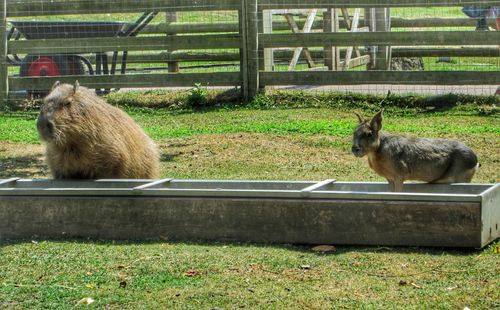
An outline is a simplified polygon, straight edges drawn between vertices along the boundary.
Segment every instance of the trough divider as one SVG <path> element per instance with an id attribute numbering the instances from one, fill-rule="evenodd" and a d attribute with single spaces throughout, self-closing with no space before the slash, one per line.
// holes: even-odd
<path id="1" fill-rule="evenodd" d="M 158 180 L 148 183 L 138 186 L 134 187 L 132 190 L 135 192 L 139 192 L 143 190 L 144 189 L 152 187 L 156 185 L 157 185 L 170 182 L 175 179 L 171 178 L 164 178 L 166 179 L 162 179 Z"/>
<path id="2" fill-rule="evenodd" d="M 16 177 L 15 178 L 11 178 L 4 180 L 0 180 L 0 185 L 4 184 L 13 183 L 14 183 L 20 179 L 21 178 Z"/>
<path id="3" fill-rule="evenodd" d="M 337 182 L 336 181 L 336 179 L 327 179 L 309 186 L 301 190 L 301 196 L 305 197 L 309 196 L 310 193 L 315 190 L 331 183 Z"/>

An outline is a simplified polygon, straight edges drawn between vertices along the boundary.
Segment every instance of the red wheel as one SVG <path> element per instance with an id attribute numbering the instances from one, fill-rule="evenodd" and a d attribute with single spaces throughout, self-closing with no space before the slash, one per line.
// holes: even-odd
<path id="1" fill-rule="evenodd" d="M 69 68 L 68 59 L 66 56 L 62 55 L 38 56 L 40 55 L 27 55 L 23 60 L 20 67 L 19 75 L 23 77 L 59 76 L 68 75 L 71 73 Z M 37 95 L 43 95 L 47 94 L 48 90 L 46 89 L 27 89 L 28 92 Z"/>
<path id="2" fill-rule="evenodd" d="M 28 69 L 27 76 L 33 77 L 42 76 L 59 76 L 61 75 L 60 71 L 59 66 L 52 58 L 48 57 L 40 57 L 33 61 L 30 65 Z"/>
<path id="3" fill-rule="evenodd" d="M 68 59 L 64 56 L 56 55 L 52 56 L 27 55 L 23 60 L 21 64 L 20 71 L 20 76 L 27 76 L 31 77 L 44 76 L 60 76 L 69 74 Z"/>

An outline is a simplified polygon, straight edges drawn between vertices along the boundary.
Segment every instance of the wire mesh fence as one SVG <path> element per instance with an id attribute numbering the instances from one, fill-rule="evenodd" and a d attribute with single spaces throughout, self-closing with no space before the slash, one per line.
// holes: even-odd
<path id="1" fill-rule="evenodd" d="M 94 0 L 49 0 L 36 1 L 4 0 L 4 42 L 1 80 L 5 80 L 0 91 L 5 101 L 9 93 L 44 94 L 56 79 L 67 81 L 79 79 L 82 84 L 102 92 L 128 88 L 191 87 L 196 83 L 217 87 L 241 87 L 244 94 L 251 97 L 258 89 L 271 88 L 378 93 L 387 92 L 416 92 L 432 94 L 450 92 L 490 95 L 495 93 L 500 75 L 500 31 L 500 8 L 492 1 L 467 1 L 466 6 L 457 6 L 464 1 L 427 1 L 423 7 L 420 1 L 375 1 L 371 0 L 343 1 L 316 0 L 305 3 L 294 0 L 207 0 L 192 2 L 187 0 L 134 2 L 117 0 L 103 2 Z"/>

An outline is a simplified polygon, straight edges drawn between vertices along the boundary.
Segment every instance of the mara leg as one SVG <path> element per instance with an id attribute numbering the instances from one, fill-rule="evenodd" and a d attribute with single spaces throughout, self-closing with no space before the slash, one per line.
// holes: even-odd
<path id="1" fill-rule="evenodd" d="M 393 181 L 394 186 L 393 191 L 396 192 L 402 192 L 403 190 L 403 183 L 404 183 L 403 179 L 397 179 Z"/>

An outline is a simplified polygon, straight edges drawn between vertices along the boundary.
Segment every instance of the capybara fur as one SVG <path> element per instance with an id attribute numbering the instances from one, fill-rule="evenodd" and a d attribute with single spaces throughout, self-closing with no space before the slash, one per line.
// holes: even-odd
<path id="1" fill-rule="evenodd" d="M 466 183 L 470 182 L 478 166 L 478 159 L 474 152 L 462 142 L 449 139 L 431 139 L 389 134 L 382 132 L 382 110 L 370 120 L 365 120 L 361 115 L 356 113 L 359 122 L 353 134 L 352 152 L 357 158 L 367 155 L 369 165 L 375 172 L 388 180 L 391 191 L 403 191 L 403 181 L 408 180 L 417 180 L 432 183 Z"/>
<path id="2" fill-rule="evenodd" d="M 81 86 L 77 82 L 73 85 L 56 82 L 52 88 L 51 92 L 46 96 L 37 120 L 37 129 L 40 137 L 46 144 L 46 161 L 54 179 L 100 179 L 104 178 L 133 179 L 153 179 L 159 177 L 159 152 L 157 146 L 133 120 L 123 111 L 107 103 L 93 91 Z"/>

